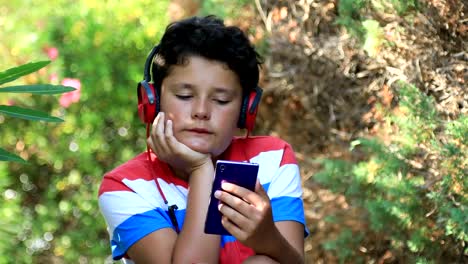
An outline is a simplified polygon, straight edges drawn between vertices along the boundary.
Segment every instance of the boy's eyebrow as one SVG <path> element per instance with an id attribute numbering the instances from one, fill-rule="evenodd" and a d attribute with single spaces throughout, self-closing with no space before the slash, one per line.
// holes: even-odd
<path id="1" fill-rule="evenodd" d="M 231 89 L 223 87 L 215 87 L 214 89 L 215 93 L 233 94 L 235 93 L 233 89 Z"/>
<path id="2" fill-rule="evenodd" d="M 194 86 L 188 83 L 181 82 L 179 83 L 175 83 L 168 85 L 172 88 L 178 88 L 189 89 L 193 89 L 194 87 Z"/>

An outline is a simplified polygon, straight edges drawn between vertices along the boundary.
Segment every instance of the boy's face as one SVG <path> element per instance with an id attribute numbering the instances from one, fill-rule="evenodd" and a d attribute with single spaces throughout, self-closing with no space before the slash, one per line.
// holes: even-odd
<path id="1" fill-rule="evenodd" d="M 242 98 L 242 89 L 237 75 L 222 63 L 195 56 L 188 56 L 186 65 L 172 66 L 167 77 L 163 80 L 161 90 L 161 111 L 165 112 L 167 118 L 173 121 L 174 135 L 181 142 L 197 152 L 210 153 L 215 158 L 227 149 L 236 130 L 239 116 Z"/>

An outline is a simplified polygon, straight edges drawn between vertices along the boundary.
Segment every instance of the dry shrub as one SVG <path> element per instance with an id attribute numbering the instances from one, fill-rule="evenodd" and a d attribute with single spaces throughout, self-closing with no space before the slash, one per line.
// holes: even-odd
<path id="1" fill-rule="evenodd" d="M 330 143 L 347 145 L 350 139 L 367 132 L 379 119 L 369 118 L 369 112 L 376 102 L 386 102 L 385 89 L 389 89 L 396 80 L 401 79 L 417 85 L 425 92 L 434 96 L 438 102 L 438 109 L 450 118 L 466 112 L 468 107 L 466 89 L 467 67 L 467 48 L 465 24 L 460 19 L 466 12 L 466 7 L 459 1 L 452 1 L 439 10 L 436 1 L 429 1 L 421 12 L 414 12 L 412 17 L 401 17 L 396 14 L 379 13 L 373 10 L 363 10 L 363 16 L 379 21 L 384 31 L 384 42 L 392 45 L 382 45 L 376 57 L 369 57 L 355 38 L 351 36 L 341 27 L 335 23 L 337 16 L 337 1 L 326 0 L 318 1 L 304 1 L 264 1 L 259 12 L 264 14 L 263 22 L 270 52 L 266 60 L 263 80 L 265 91 L 264 103 L 259 115 L 259 132 L 264 133 L 272 132 L 287 139 L 301 152 L 306 153 L 326 150 Z M 438 10 L 438 16 L 431 15 Z"/>
<path id="2" fill-rule="evenodd" d="M 251 21 L 251 28 L 258 28 L 258 23 L 263 24 L 262 33 L 267 41 L 269 49 L 263 73 L 262 84 L 265 91 L 262 105 L 259 112 L 257 134 L 269 133 L 286 139 L 293 145 L 301 165 L 305 185 L 306 216 L 313 235 L 305 242 L 308 259 L 315 262 L 334 263 L 338 259 L 322 248 L 321 243 L 334 237 L 345 227 L 355 230 L 365 229 L 365 223 L 358 222 L 360 211 L 348 206 L 342 195 L 331 194 L 314 182 L 312 176 L 319 169 L 312 159 L 319 157 L 357 159 L 348 152 L 349 142 L 359 136 L 376 136 L 385 141 L 389 139 L 381 113 L 376 106 L 381 105 L 392 107 L 399 99 L 394 97 L 395 81 L 400 80 L 415 84 L 420 90 L 436 99 L 438 111 L 448 120 L 466 113 L 468 108 L 468 96 L 466 91 L 468 50 L 466 24 L 467 6 L 461 1 L 421 1 L 417 10 L 409 10 L 404 16 L 392 10 L 379 11 L 373 7 L 361 10 L 361 19 L 371 19 L 377 21 L 383 32 L 381 42 L 375 55 L 369 56 L 362 47 L 362 43 L 337 23 L 339 2 L 331 0 L 271 1 L 256 1 L 259 16 Z M 395 262 L 395 256 L 385 249 L 387 241 L 381 241 L 378 236 L 363 238 L 367 249 L 362 254 L 381 263 Z M 331 214 L 350 220 L 342 226 L 323 220 Z"/>
<path id="3" fill-rule="evenodd" d="M 334 194 L 315 183 L 312 177 L 319 168 L 313 159 L 319 157 L 353 159 L 360 159 L 348 151 L 350 141 L 361 136 L 377 136 L 384 141 L 389 139 L 389 133 L 383 124 L 385 120 L 376 106 L 381 105 L 392 107 L 398 100 L 394 95 L 396 81 L 401 80 L 415 84 L 420 90 L 436 99 L 438 111 L 448 120 L 468 112 L 468 96 L 466 91 L 468 54 L 467 23 L 468 6 L 462 0 L 420 0 L 417 9 L 409 10 L 403 15 L 391 9 L 366 8 L 359 11 L 359 18 L 376 20 L 383 32 L 376 54 L 370 57 L 362 47 L 362 42 L 337 23 L 339 0 L 255 0 L 253 5 L 244 7 L 239 16 L 227 19 L 226 23 L 237 25 L 249 33 L 249 38 L 262 50 L 266 45 L 265 60 L 260 84 L 264 89 L 264 96 L 259 112 L 255 134 L 270 134 L 279 136 L 290 142 L 296 151 L 304 181 L 304 197 L 308 226 L 312 234 L 306 241 L 307 260 L 316 263 L 337 263 L 337 256 L 323 249 L 322 242 L 334 238 L 345 227 L 355 231 L 367 229 L 366 223 L 360 220 L 360 211 L 348 204 L 344 196 Z M 378 235 L 369 234 L 362 241 L 367 246 L 359 251 L 369 262 L 388 263 L 397 261 Z M 331 215 L 347 220 L 342 225 L 326 219 Z M 430 160 L 421 160 L 421 164 L 430 164 Z"/>

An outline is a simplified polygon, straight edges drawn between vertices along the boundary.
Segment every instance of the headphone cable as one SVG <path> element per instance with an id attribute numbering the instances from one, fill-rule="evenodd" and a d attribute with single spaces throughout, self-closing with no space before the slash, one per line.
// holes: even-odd
<path id="1" fill-rule="evenodd" d="M 150 151 L 151 153 L 151 150 L 148 144 L 146 144 L 147 148 L 146 152 L 147 154 L 148 161 L 150 166 L 150 170 L 154 180 L 156 183 L 157 188 L 165 204 L 168 205 L 168 202 L 161 187 L 160 186 L 159 182 L 153 170 L 153 166 Z M 176 204 L 175 204 L 168 206 L 168 212 L 171 222 L 173 225 L 177 233 L 179 233 L 180 232 L 177 219 L 175 215 L 175 210 L 179 209 L 178 208 Z M 146 138 L 150 137 L 149 136 L 150 128 L 150 124 L 148 123 L 146 127 Z"/>

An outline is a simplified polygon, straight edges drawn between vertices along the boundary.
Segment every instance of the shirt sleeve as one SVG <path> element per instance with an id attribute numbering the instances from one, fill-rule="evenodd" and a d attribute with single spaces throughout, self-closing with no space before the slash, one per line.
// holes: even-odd
<path id="1" fill-rule="evenodd" d="M 304 237 L 308 236 L 309 232 L 306 226 L 302 196 L 303 195 L 301 178 L 299 169 L 293 150 L 289 144 L 285 144 L 279 164 L 278 168 L 271 178 L 271 181 L 267 187 L 267 192 L 271 200 L 271 203 L 274 221 L 296 221 L 304 225 Z"/>
<path id="2" fill-rule="evenodd" d="M 118 260 L 124 257 L 129 248 L 140 239 L 153 232 L 163 228 L 172 227 L 170 219 L 165 209 L 157 206 L 129 188 L 125 183 L 106 174 L 101 185 L 99 198 L 98 198 L 100 209 L 107 223 L 110 239 L 112 254 L 114 260 Z M 146 184 L 151 184 L 147 181 Z"/>

